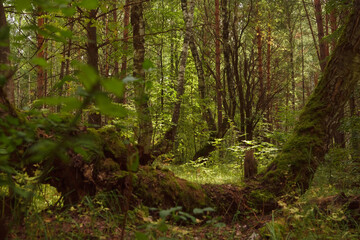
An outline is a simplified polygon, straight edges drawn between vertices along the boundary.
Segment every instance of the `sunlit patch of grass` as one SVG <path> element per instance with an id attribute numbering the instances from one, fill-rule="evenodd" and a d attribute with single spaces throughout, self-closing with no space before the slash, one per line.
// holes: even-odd
<path id="1" fill-rule="evenodd" d="M 164 168 L 166 168 L 173 172 L 177 176 L 184 179 L 201 184 L 241 184 L 243 176 L 242 168 L 239 164 L 231 163 L 226 164 L 221 164 L 206 166 L 194 166 L 189 164 L 177 165 L 165 165 Z"/>

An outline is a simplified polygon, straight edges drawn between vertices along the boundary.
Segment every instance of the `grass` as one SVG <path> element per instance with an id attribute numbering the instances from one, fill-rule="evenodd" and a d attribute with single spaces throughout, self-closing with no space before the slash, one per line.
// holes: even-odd
<path id="1" fill-rule="evenodd" d="M 177 176 L 184 179 L 201 184 L 232 184 L 241 185 L 243 177 L 243 173 L 242 169 L 240 165 L 235 163 L 228 163 L 226 164 L 213 165 L 205 166 L 206 165 L 200 166 L 195 166 L 191 164 L 175 165 L 165 165 L 164 168 L 168 169 L 173 172 Z"/>

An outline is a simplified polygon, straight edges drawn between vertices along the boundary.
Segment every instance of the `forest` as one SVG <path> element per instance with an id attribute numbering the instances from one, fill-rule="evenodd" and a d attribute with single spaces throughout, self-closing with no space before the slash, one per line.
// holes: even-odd
<path id="1" fill-rule="evenodd" d="M 0 239 L 139 239 L 360 239 L 360 41 L 360 0 L 0 0 Z"/>

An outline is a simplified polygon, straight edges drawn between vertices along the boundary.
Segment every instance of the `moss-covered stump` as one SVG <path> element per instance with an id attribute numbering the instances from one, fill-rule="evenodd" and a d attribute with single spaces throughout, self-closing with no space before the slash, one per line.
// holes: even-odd
<path id="1" fill-rule="evenodd" d="M 170 171 L 156 169 L 146 166 L 145 167 L 141 167 L 137 174 L 136 173 L 137 178 L 134 185 L 134 193 L 142 202 L 144 204 L 151 207 L 156 207 L 164 209 L 176 206 L 182 206 L 187 211 L 191 211 L 195 208 L 198 208 L 210 206 L 210 200 L 201 185 L 189 182 L 183 179 L 177 177 Z"/>

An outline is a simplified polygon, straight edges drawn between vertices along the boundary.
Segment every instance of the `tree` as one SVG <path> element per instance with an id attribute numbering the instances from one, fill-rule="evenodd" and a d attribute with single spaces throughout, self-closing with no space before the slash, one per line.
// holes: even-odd
<path id="1" fill-rule="evenodd" d="M 10 51 L 10 42 L 8 37 L 9 31 L 9 27 L 7 23 L 4 6 L 3 5 L 3 1 L 0 1 L 0 29 L 4 34 L 3 33 L 4 38 L 0 38 L 0 86 L 2 89 L 3 93 L 7 95 L 7 99 L 8 99 L 10 103 L 15 104 L 14 88 L 14 84 L 13 80 L 11 76 L 12 74 L 10 70 L 10 63 L 9 59 Z"/>
<path id="2" fill-rule="evenodd" d="M 138 137 L 137 135 L 138 142 L 139 154 L 140 160 L 142 164 L 147 164 L 151 161 L 150 152 L 152 137 L 153 129 L 149 107 L 147 98 L 145 90 L 146 88 L 146 83 L 144 67 L 143 66 L 145 58 L 145 42 L 144 38 L 145 32 L 145 24 L 143 16 L 143 1 L 132 3 L 131 12 L 131 22 L 133 30 L 134 64 L 133 76 L 137 79 L 135 86 L 135 94 L 136 98 L 135 101 L 136 109 L 138 116 Z"/>

